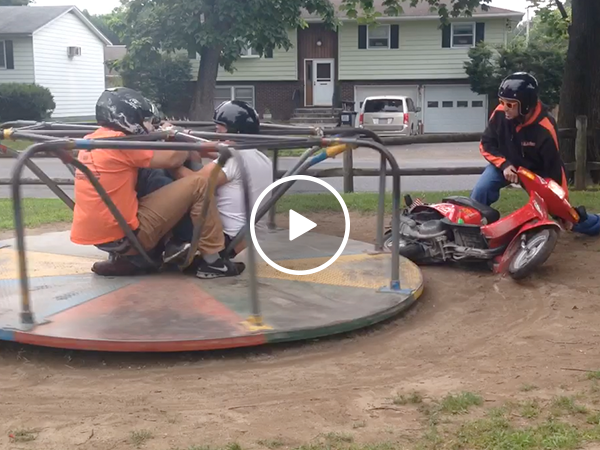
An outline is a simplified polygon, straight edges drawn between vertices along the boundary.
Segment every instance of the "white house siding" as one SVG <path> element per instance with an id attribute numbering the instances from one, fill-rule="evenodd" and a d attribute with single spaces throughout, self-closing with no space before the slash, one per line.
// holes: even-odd
<path id="1" fill-rule="evenodd" d="M 34 83 L 34 65 L 32 41 L 31 37 L 12 37 L 8 35 L 4 36 L 0 36 L 0 41 L 9 40 L 13 40 L 14 69 L 8 69 L 0 68 L 0 83 L 8 83 L 12 82 L 21 83 Z"/>
<path id="2" fill-rule="evenodd" d="M 72 13 L 68 13 L 35 33 L 33 37 L 33 45 L 35 57 L 35 79 L 37 83 L 50 89 L 53 95 L 56 106 L 53 117 L 87 117 L 95 115 L 95 105 L 98 98 L 105 88 L 104 65 L 104 43 Z M 66 51 L 69 46 L 81 47 L 81 55 L 69 58 Z"/>
<path id="3" fill-rule="evenodd" d="M 288 33 L 292 46 L 287 52 L 284 48 L 275 48 L 273 52 L 273 58 L 244 57 L 237 60 L 234 64 L 236 70 L 232 73 L 227 72 L 220 66 L 217 81 L 289 81 L 298 79 L 297 52 L 297 30 L 290 30 Z M 192 72 L 193 80 L 197 79 L 200 60 L 192 60 Z"/>
<path id="4" fill-rule="evenodd" d="M 467 78 L 464 68 L 464 62 L 468 60 L 468 48 L 442 48 L 442 34 L 439 19 L 435 18 L 431 20 L 399 21 L 399 49 L 358 49 L 358 23 L 345 23 L 339 29 L 339 59 L 339 80 L 407 80 L 430 79 L 452 79 Z M 496 44 L 503 44 L 505 37 L 505 19 L 488 20 L 473 18 L 469 20 L 456 20 L 452 22 L 485 22 L 485 41 Z"/>

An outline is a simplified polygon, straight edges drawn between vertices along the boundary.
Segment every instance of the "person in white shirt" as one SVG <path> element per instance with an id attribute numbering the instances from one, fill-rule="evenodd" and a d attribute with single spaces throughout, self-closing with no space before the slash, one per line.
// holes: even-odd
<path id="1" fill-rule="evenodd" d="M 218 184 L 215 194 L 217 202 L 217 207 L 225 234 L 226 246 L 231 242 L 242 229 L 246 222 L 246 214 L 252 213 L 244 210 L 244 194 L 241 170 L 238 161 L 234 158 L 230 158 L 219 175 Z M 240 150 L 239 154 L 245 167 L 250 189 L 250 207 L 252 208 L 260 195 L 273 181 L 272 162 L 265 154 L 255 149 L 250 150 Z M 257 222 L 256 227 L 265 229 L 267 216 Z M 247 246 L 243 240 L 235 249 L 236 254 L 240 252 Z M 212 170 L 212 164 L 208 164 L 207 171 Z M 271 196 L 267 195 L 264 202 Z"/>
<path id="2" fill-rule="evenodd" d="M 232 157 L 218 173 L 215 197 L 225 236 L 226 248 L 245 225 L 246 217 L 251 211 L 244 211 L 244 194 L 241 169 L 236 158 Z M 216 125 L 216 133 L 241 134 L 258 134 L 260 130 L 260 124 L 257 112 L 245 102 L 234 100 L 224 102 L 216 108 L 213 119 Z M 252 208 L 260 195 L 273 181 L 273 169 L 271 160 L 263 153 L 255 149 L 238 151 L 244 165 L 250 188 L 250 208 Z M 178 243 L 166 247 L 164 258 L 165 262 L 171 262 L 186 254 L 190 243 Z M 182 176 L 187 176 L 192 174 L 209 177 L 216 163 L 216 160 L 204 166 L 199 172 L 192 172 L 188 169 L 183 168 Z M 243 239 L 228 257 L 233 258 L 243 250 L 247 244 Z M 209 267 L 204 267 L 202 277 L 209 278 L 218 276 L 218 272 L 213 273 Z M 265 228 L 266 215 L 255 225 L 260 228 Z M 267 201 L 271 197 L 269 193 L 263 201 Z"/>

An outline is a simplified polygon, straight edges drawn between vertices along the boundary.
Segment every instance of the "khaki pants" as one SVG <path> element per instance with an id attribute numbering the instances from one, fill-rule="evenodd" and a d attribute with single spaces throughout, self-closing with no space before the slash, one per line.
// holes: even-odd
<path id="1" fill-rule="evenodd" d="M 165 235 L 171 231 L 175 226 L 189 211 L 194 226 L 199 222 L 208 187 L 208 180 L 200 176 L 189 176 L 177 180 L 140 199 L 137 217 L 140 223 L 137 237 L 145 250 L 152 250 Z M 211 197 L 206 218 L 202 227 L 198 250 L 203 254 L 218 254 L 225 246 L 222 226 L 214 197 Z"/>

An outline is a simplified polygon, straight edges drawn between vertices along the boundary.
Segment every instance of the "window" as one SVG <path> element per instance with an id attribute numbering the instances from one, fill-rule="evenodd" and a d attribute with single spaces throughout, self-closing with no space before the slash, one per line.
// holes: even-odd
<path id="1" fill-rule="evenodd" d="M 367 49 L 375 48 L 379 48 L 390 49 L 390 25 L 381 25 L 379 26 L 369 26 L 367 29 Z"/>
<path id="2" fill-rule="evenodd" d="M 403 113 L 404 109 L 403 100 L 399 99 L 373 99 L 366 102 L 364 112 L 367 113 L 390 113 L 394 112 Z"/>
<path id="3" fill-rule="evenodd" d="M 483 107 L 483 101 L 472 101 L 472 107 L 476 108 L 477 107 Z"/>
<path id="4" fill-rule="evenodd" d="M 469 102 L 467 101 L 457 101 L 457 107 L 462 108 L 460 107 L 464 108 L 468 107 Z"/>
<path id="5" fill-rule="evenodd" d="M 427 106 L 429 108 L 438 108 L 439 106 L 439 102 L 437 101 L 428 101 Z"/>
<path id="6" fill-rule="evenodd" d="M 6 56 L 5 45 L 5 41 L 0 41 L 0 68 L 5 69 L 6 67 Z"/>
<path id="7" fill-rule="evenodd" d="M 475 39 L 475 23 L 452 23 L 452 47 L 473 47 Z"/>
<path id="8" fill-rule="evenodd" d="M 242 48 L 241 55 L 242 58 L 258 58 L 261 56 L 249 45 L 247 45 Z"/>
<path id="9" fill-rule="evenodd" d="M 214 106 L 215 108 L 225 101 L 234 100 L 239 100 L 247 102 L 250 106 L 254 107 L 254 86 L 223 86 L 221 85 L 216 87 L 215 91 L 214 100 Z"/>
<path id="10" fill-rule="evenodd" d="M 453 106 L 453 101 L 443 101 L 442 103 L 442 107 L 445 108 L 452 108 Z"/>

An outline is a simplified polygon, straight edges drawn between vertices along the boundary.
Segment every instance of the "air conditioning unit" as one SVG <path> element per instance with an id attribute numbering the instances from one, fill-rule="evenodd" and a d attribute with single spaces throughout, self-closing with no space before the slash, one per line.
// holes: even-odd
<path id="1" fill-rule="evenodd" d="M 81 56 L 81 47 L 69 46 L 67 49 L 68 57 L 71 58 L 75 57 L 76 56 Z"/>

